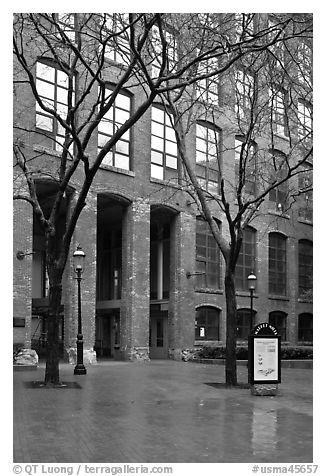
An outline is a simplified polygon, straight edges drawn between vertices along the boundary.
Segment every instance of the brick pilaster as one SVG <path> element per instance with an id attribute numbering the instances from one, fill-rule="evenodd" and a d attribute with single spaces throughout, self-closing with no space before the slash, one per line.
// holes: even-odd
<path id="1" fill-rule="evenodd" d="M 150 246 L 150 206 L 146 201 L 138 199 L 127 208 L 123 220 L 123 250 L 122 254 L 123 258 L 122 269 L 122 303 L 120 321 L 120 347 L 122 358 L 132 360 L 147 360 L 149 351 L 149 268 Z"/>
<path id="2" fill-rule="evenodd" d="M 77 285 L 76 276 L 73 266 L 73 254 L 79 244 L 85 253 L 85 268 L 82 275 L 81 288 L 81 306 L 82 330 L 84 345 L 84 357 L 85 363 L 93 363 L 97 360 L 94 352 L 95 336 L 96 289 L 96 260 L 97 228 L 97 197 L 89 192 L 86 205 L 81 214 L 76 226 L 75 232 L 71 243 L 69 256 L 67 262 L 64 280 L 66 284 L 64 287 L 65 341 L 65 347 L 70 359 L 74 362 L 75 356 L 78 316 Z"/>
<path id="3" fill-rule="evenodd" d="M 14 231 L 13 244 L 13 261 L 14 259 L 13 290 L 14 297 L 13 304 L 13 316 L 25 320 L 25 327 L 14 327 L 13 338 L 13 342 L 21 344 L 27 349 L 31 346 L 32 293 L 32 270 L 33 230 L 33 211 L 31 205 L 24 201 L 14 201 L 13 212 L 13 227 Z M 18 250 L 28 254 L 21 260 L 18 260 L 16 256 Z"/>
<path id="4" fill-rule="evenodd" d="M 194 341 L 195 317 L 195 303 L 194 288 L 192 279 L 187 278 L 187 272 L 194 270 L 195 266 L 194 262 L 195 258 L 195 220 L 193 216 L 185 212 L 181 212 L 175 218 L 171 227 L 171 264 L 170 287 L 169 314 L 169 356 L 175 359 L 180 359 L 182 355 L 182 351 L 193 347 Z"/>

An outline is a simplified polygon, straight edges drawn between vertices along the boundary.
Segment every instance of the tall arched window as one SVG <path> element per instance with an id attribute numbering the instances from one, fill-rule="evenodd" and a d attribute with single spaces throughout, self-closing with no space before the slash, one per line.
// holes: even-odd
<path id="1" fill-rule="evenodd" d="M 299 219 L 306 221 L 313 222 L 313 177 L 312 164 L 306 163 L 304 167 L 304 171 L 298 175 L 298 183 L 300 194 L 298 201 L 299 206 L 298 211 L 298 215 Z"/>
<path id="2" fill-rule="evenodd" d="M 206 104 L 218 106 L 219 102 L 219 75 L 215 75 L 199 80 L 196 84 L 196 90 L 198 99 Z M 200 62 L 198 73 L 203 75 L 205 74 L 209 75 L 213 71 L 218 69 L 218 58 L 209 58 Z"/>
<path id="3" fill-rule="evenodd" d="M 129 39 L 130 31 L 128 27 L 129 23 L 128 14 L 124 13 L 106 13 L 102 14 L 99 14 L 99 23 L 101 40 L 105 40 L 105 57 L 120 64 L 129 64 L 130 58 L 130 50 Z M 106 41 L 109 36 L 110 40 Z"/>
<path id="4" fill-rule="evenodd" d="M 247 69 L 238 69 L 235 73 L 235 112 L 238 119 L 243 119 L 249 115 L 252 109 L 254 101 L 255 80 L 253 75 L 249 73 Z"/>
<path id="5" fill-rule="evenodd" d="M 269 234 L 269 294 L 279 295 L 283 296 L 287 294 L 287 274 L 286 270 L 287 266 L 286 251 L 286 237 L 279 233 L 273 232 Z"/>
<path id="6" fill-rule="evenodd" d="M 288 166 L 287 159 L 286 155 L 282 152 L 274 149 L 275 150 L 270 150 L 269 167 L 269 183 L 272 185 L 275 181 L 280 182 L 287 176 L 288 170 Z M 269 200 L 275 204 L 275 211 L 282 212 L 286 210 L 288 206 L 288 181 L 285 181 L 278 186 L 272 189 L 269 193 Z"/>
<path id="7" fill-rule="evenodd" d="M 242 244 L 236 266 L 235 275 L 235 282 L 237 290 L 248 290 L 247 278 L 250 273 L 255 271 L 256 242 L 256 232 L 252 227 L 247 227 L 244 231 Z"/>
<path id="8" fill-rule="evenodd" d="M 203 306 L 196 309 L 195 328 L 195 340 L 220 340 L 219 332 L 220 310 L 212 307 L 207 306 Z"/>
<path id="9" fill-rule="evenodd" d="M 196 124 L 196 173 L 200 184 L 203 189 L 214 195 L 218 194 L 219 190 L 220 174 L 220 131 L 213 125 L 201 122 Z"/>
<path id="10" fill-rule="evenodd" d="M 126 91 L 118 93 L 114 102 L 107 113 L 103 117 L 98 126 L 98 151 L 100 151 L 121 126 L 129 119 L 131 111 L 131 97 Z M 106 155 L 101 164 L 112 166 L 130 171 L 130 131 L 126 131 L 124 135 L 117 142 Z M 108 101 L 111 95 L 111 91 L 108 87 L 106 90 L 105 104 Z"/>
<path id="11" fill-rule="evenodd" d="M 276 134 L 282 137 L 288 137 L 289 133 L 287 119 L 287 108 L 288 98 L 287 100 L 288 93 L 277 85 L 272 85 L 269 90 L 270 99 L 270 103 L 273 125 L 274 130 Z"/>
<path id="12" fill-rule="evenodd" d="M 308 342 L 312 342 L 313 340 L 313 315 L 309 313 L 303 313 L 298 316 L 298 341 L 302 342 L 304 341 Z"/>
<path id="13" fill-rule="evenodd" d="M 67 121 L 68 110 L 74 103 L 74 95 L 75 83 L 74 78 L 71 82 L 68 75 L 63 71 L 52 61 L 46 59 L 42 59 L 36 62 L 36 83 L 37 93 L 42 104 L 46 107 L 54 111 L 61 117 L 63 121 Z M 65 140 L 65 130 L 55 116 L 42 108 L 38 101 L 36 101 L 36 128 L 46 132 L 44 135 L 50 138 L 54 149 L 61 151 Z"/>
<path id="14" fill-rule="evenodd" d="M 217 244 L 209 227 L 207 222 L 198 217 L 196 221 L 196 271 L 198 274 L 196 277 L 196 287 L 204 289 L 213 289 L 215 290 L 220 288 L 220 253 Z"/>
<path id="15" fill-rule="evenodd" d="M 236 323 L 237 339 L 240 340 L 246 340 L 252 328 L 254 327 L 255 323 L 255 310 L 253 318 L 251 316 L 251 310 L 246 308 L 242 308 L 244 309 L 238 309 L 236 315 Z"/>
<path id="16" fill-rule="evenodd" d="M 313 245 L 311 241 L 303 239 L 299 241 L 298 248 L 298 275 L 299 295 L 302 297 L 307 297 L 312 293 L 313 281 Z"/>
<path id="17" fill-rule="evenodd" d="M 274 311 L 269 313 L 269 324 L 276 328 L 281 336 L 281 341 L 286 341 L 287 339 L 287 314 L 281 311 Z"/>
<path id="18" fill-rule="evenodd" d="M 238 188 L 240 180 L 242 181 L 244 188 L 245 193 L 255 196 L 256 194 L 256 182 L 257 178 L 256 167 L 256 161 L 257 145 L 252 142 L 249 144 L 245 142 L 243 136 L 236 136 L 235 141 L 235 187 Z"/>
<path id="19" fill-rule="evenodd" d="M 312 104 L 308 102 L 304 99 L 300 98 L 298 100 L 298 134 L 300 139 L 304 141 L 311 140 L 312 138 Z"/>
<path id="20" fill-rule="evenodd" d="M 159 221 L 152 220 L 151 224 L 150 233 L 150 298 L 156 300 L 169 299 L 170 275 L 170 223 L 163 223 L 163 220 Z"/>
<path id="21" fill-rule="evenodd" d="M 172 116 L 167 113 L 160 105 L 153 105 L 152 110 L 151 135 L 151 177 L 161 180 L 177 179 L 177 171 L 178 167 L 177 154 L 177 144 L 174 130 L 171 124 Z"/>

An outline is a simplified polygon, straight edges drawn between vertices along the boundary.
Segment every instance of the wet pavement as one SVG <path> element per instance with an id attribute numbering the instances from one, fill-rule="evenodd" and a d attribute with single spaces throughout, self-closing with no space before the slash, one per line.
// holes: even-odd
<path id="1" fill-rule="evenodd" d="M 61 381 L 71 384 L 65 388 L 32 388 L 31 383 L 44 379 L 44 364 L 39 365 L 38 370 L 14 372 L 13 380 L 14 416 L 14 462 L 27 463 L 43 462 L 48 463 L 103 463 L 107 462 L 122 463 L 222 463 L 275 462 L 308 463 L 313 461 L 313 430 L 312 385 L 313 371 L 309 369 L 282 369 L 282 379 L 277 396 L 253 396 L 248 388 L 237 388 L 227 389 L 216 383 L 224 383 L 224 366 L 199 364 L 170 361 L 152 361 L 148 363 L 138 363 L 106 361 L 87 368 L 87 375 L 75 376 L 71 364 L 60 364 Z M 238 367 L 238 383 L 247 383 L 247 367 Z"/>

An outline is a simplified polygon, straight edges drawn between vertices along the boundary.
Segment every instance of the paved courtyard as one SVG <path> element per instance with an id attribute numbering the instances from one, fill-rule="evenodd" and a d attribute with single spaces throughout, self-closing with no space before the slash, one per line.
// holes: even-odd
<path id="1" fill-rule="evenodd" d="M 44 380 L 44 363 L 37 370 L 14 372 L 14 427 L 14 462 L 24 463 L 78 463 L 122 463 L 220 463 L 299 462 L 308 463 L 313 461 L 313 446 L 312 369 L 282 369 L 282 383 L 277 396 L 253 396 L 247 388 L 226 389 L 216 383 L 224 383 L 224 366 L 199 364 L 170 361 L 152 361 L 148 364 L 107 361 L 88 367 L 87 375 L 73 376 L 73 366 L 66 364 L 60 365 L 61 378 L 63 382 L 80 384 L 75 388 L 31 388 L 31 382 Z M 247 367 L 238 367 L 238 381 L 245 383 L 247 379 Z"/>

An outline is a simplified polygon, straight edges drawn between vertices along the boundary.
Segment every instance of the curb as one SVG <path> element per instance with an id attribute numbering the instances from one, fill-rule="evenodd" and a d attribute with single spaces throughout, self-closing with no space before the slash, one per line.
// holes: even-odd
<path id="1" fill-rule="evenodd" d="M 18 364 L 14 364 L 13 366 L 13 370 L 16 371 L 24 371 L 29 370 L 27 371 L 33 370 L 35 370 L 39 367 L 36 365 L 32 364 L 28 365 L 24 364 L 20 365 Z"/>
<path id="2" fill-rule="evenodd" d="M 306 360 L 282 360 L 281 363 L 281 368 L 287 368 L 308 369 L 312 369 L 313 367 L 313 360 L 308 359 Z M 190 362 L 203 364 L 220 365 L 224 365 L 225 363 L 225 359 L 198 359 L 189 361 Z M 247 366 L 247 360 L 237 360 L 237 366 Z"/>

